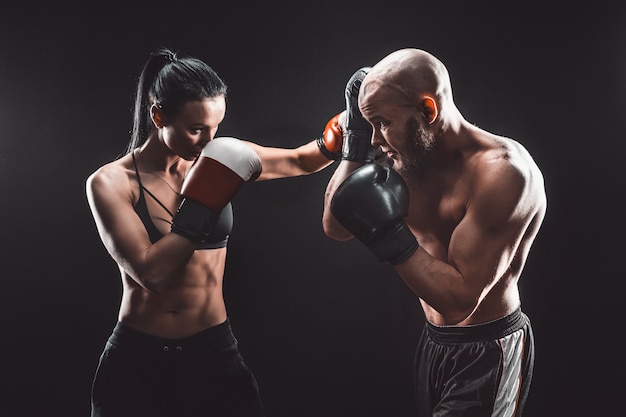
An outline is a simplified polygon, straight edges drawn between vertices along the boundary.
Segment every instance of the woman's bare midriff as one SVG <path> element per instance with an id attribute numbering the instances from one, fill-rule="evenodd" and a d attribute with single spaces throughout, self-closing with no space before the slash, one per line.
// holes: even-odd
<path id="1" fill-rule="evenodd" d="M 160 337 L 174 339 L 190 336 L 210 327 L 223 323 L 227 317 L 222 291 L 223 275 L 226 250 L 199 250 L 195 252 L 178 284 L 158 294 L 147 290 L 139 285 L 126 274 L 122 278 L 124 288 L 119 316 L 119 321 L 128 326 L 145 333 Z"/>

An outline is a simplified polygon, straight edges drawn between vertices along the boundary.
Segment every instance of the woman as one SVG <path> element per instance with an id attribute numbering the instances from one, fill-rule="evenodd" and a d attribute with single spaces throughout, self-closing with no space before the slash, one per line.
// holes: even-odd
<path id="1" fill-rule="evenodd" d="M 86 188 L 89 204 L 100 236 L 106 248 L 119 267 L 123 289 L 118 321 L 103 351 L 92 387 L 92 416 L 263 416 L 263 410 L 255 378 L 242 359 L 230 327 L 222 293 L 222 287 L 228 239 L 233 219 L 229 201 L 244 182 L 303 175 L 318 171 L 332 163 L 340 153 L 341 137 L 335 128 L 336 117 L 328 125 L 323 137 L 295 149 L 270 148 L 231 138 L 213 138 L 225 114 L 227 86 L 205 62 L 189 57 L 179 57 L 170 49 L 161 49 L 151 55 L 144 67 L 137 86 L 132 137 L 125 155 L 99 168 L 87 179 Z M 225 154 L 227 160 L 236 155 L 251 170 L 235 185 L 229 180 L 231 172 L 240 172 L 219 159 Z M 204 169 L 201 162 L 217 160 L 224 173 Z M 213 150 L 221 142 L 223 148 Z"/>

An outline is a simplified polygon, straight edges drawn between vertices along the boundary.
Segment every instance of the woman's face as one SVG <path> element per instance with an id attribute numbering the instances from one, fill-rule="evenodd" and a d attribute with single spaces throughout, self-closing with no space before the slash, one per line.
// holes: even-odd
<path id="1" fill-rule="evenodd" d="M 225 96 L 219 96 L 195 101 L 189 101 L 183 106 L 177 116 L 172 119 L 166 121 L 159 129 L 159 139 L 170 149 L 176 154 L 186 160 L 195 160 L 206 144 L 214 138 L 220 124 L 224 118 L 226 109 Z"/>

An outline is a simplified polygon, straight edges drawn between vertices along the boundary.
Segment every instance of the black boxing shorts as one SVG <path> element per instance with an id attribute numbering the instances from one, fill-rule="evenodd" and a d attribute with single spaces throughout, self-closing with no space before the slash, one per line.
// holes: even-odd
<path id="1" fill-rule="evenodd" d="M 458 417 L 462 416 L 499 417 L 520 416 L 527 398 L 531 382 L 534 360 L 534 339 L 530 321 L 526 315 L 519 309 L 500 319 L 484 324 L 468 326 L 436 326 L 427 322 L 422 333 L 416 353 L 414 375 L 418 417 Z"/>

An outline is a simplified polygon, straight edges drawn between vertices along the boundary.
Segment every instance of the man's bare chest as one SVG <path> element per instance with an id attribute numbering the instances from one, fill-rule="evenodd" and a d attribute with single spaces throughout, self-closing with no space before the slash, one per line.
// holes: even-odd
<path id="1" fill-rule="evenodd" d="M 437 188 L 419 188 L 411 189 L 408 215 L 406 219 L 408 224 L 422 246 L 426 247 L 432 245 L 439 252 L 443 251 L 447 252 L 448 245 L 453 232 L 464 217 L 467 209 L 468 192 L 457 184 L 450 184 L 449 186 Z"/>

